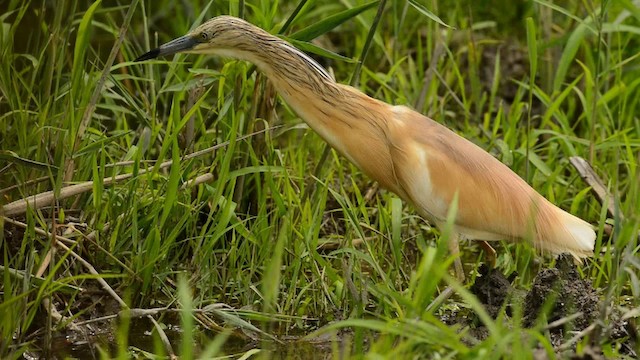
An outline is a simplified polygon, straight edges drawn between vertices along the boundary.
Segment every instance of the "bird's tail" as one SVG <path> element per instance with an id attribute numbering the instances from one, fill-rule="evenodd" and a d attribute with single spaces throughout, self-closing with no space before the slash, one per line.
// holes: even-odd
<path id="1" fill-rule="evenodd" d="M 587 257 L 592 256 L 595 244 L 596 234 L 593 228 L 590 224 L 575 216 L 560 209 L 549 203 L 552 208 L 546 219 L 538 219 L 542 226 L 538 228 L 538 237 L 536 240 L 536 246 L 556 254 L 567 253 L 571 254 L 577 260 Z"/>

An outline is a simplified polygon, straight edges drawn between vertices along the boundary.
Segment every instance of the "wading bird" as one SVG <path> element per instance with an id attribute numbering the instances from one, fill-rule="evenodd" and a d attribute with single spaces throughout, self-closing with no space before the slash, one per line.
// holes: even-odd
<path id="1" fill-rule="evenodd" d="M 435 121 L 404 106 L 393 106 L 370 97 L 352 87 L 337 83 L 322 66 L 289 43 L 241 19 L 229 16 L 219 16 L 208 21 L 186 35 L 171 41 L 139 57 L 136 62 L 181 52 L 217 55 L 245 60 L 255 64 L 271 81 L 281 96 L 306 123 L 336 150 L 382 186 L 413 205 L 421 216 L 442 228 L 454 198 L 459 202 L 448 247 L 456 258 L 454 268 L 458 279 L 464 280 L 464 274 L 458 254 L 458 237 L 484 241 L 506 240 L 513 241 L 530 240 L 536 248 L 557 254 L 567 252 L 578 259 L 592 255 L 596 235 L 591 225 L 555 206 L 538 193 L 509 168 L 484 150 Z"/>

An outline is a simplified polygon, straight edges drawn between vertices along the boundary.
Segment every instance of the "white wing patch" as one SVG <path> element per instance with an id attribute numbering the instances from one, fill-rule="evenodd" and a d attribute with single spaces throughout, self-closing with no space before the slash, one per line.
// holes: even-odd
<path id="1" fill-rule="evenodd" d="M 420 215 L 431 218 L 433 220 L 442 220 L 446 218 L 448 205 L 433 187 L 429 170 L 426 166 L 428 155 L 418 144 L 412 144 L 414 148 L 412 152 L 416 155 L 417 164 L 404 175 L 405 178 L 410 179 L 410 188 L 404 190 L 409 192 L 409 196 L 416 204 L 416 208 L 421 212 L 427 212 Z"/>

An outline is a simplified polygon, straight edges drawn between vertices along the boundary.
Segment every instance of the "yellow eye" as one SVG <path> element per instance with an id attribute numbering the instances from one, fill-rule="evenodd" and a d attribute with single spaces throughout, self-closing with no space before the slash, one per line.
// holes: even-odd
<path id="1" fill-rule="evenodd" d="M 203 41 L 207 41 L 209 37 L 207 33 L 206 32 L 202 32 L 200 36 L 201 36 L 201 40 Z"/>

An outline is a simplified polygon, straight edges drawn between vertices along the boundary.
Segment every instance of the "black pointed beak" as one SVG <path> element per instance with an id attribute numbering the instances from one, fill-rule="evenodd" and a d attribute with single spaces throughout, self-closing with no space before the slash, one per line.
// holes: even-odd
<path id="1" fill-rule="evenodd" d="M 167 43 L 140 56 L 133 61 L 137 62 L 152 59 L 163 56 L 166 56 L 189 50 L 195 47 L 199 43 L 196 38 L 189 35 L 186 35 L 175 39 Z"/>

